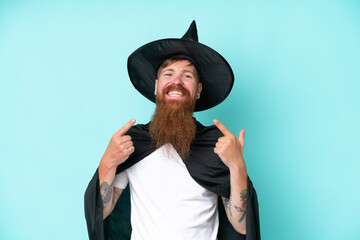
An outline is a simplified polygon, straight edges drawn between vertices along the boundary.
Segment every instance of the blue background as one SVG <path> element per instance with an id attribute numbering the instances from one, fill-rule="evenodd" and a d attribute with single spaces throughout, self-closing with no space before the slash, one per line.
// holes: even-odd
<path id="1" fill-rule="evenodd" d="M 292 239 L 360 239 L 359 147 L 360 121 L 359 103 L 360 75 L 360 2 L 355 0 L 301 1 L 262 0 L 248 1 L 138 1 L 16 1 L 0 0 L 0 162 L 0 239 L 88 239 L 83 209 L 83 194 L 113 133 L 133 117 L 141 124 L 149 121 L 155 106 L 139 94 L 132 86 L 127 75 L 126 61 L 128 56 L 137 48 L 146 43 L 157 39 L 183 36 L 193 18 L 197 21 L 200 42 L 210 46 L 222 54 L 233 67 L 235 78 L 234 88 L 228 98 L 221 104 L 213 109 L 195 114 L 197 119 L 209 126 L 214 118 L 220 119 L 236 136 L 243 127 L 247 130 L 245 140 L 245 158 L 249 174 L 257 190 L 259 199 L 262 239 Z"/>

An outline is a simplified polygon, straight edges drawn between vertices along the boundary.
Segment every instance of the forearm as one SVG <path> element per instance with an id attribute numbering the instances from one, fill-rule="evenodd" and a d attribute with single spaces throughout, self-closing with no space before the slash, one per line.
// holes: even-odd
<path id="1" fill-rule="evenodd" d="M 110 214 L 113 209 L 113 200 L 112 202 L 113 196 L 113 185 L 111 182 L 110 186 L 106 181 L 103 181 L 100 186 L 100 191 L 103 207 L 103 219 L 105 219 Z"/>
<path id="2" fill-rule="evenodd" d="M 246 170 L 242 169 L 243 170 L 234 170 L 230 169 L 230 177 L 231 191 L 229 199 L 223 198 L 226 213 L 229 220 L 232 225 L 236 231 L 242 234 L 246 234 L 246 210 L 247 188 L 247 175 Z"/>
<path id="3" fill-rule="evenodd" d="M 114 200 L 113 202 L 114 196 L 114 190 L 113 183 L 115 176 L 115 174 L 116 170 L 111 168 L 110 168 L 101 162 L 98 169 L 99 173 L 99 177 L 100 193 L 102 201 L 103 207 L 103 219 L 104 219 L 110 214 L 114 207 Z"/>
<path id="4" fill-rule="evenodd" d="M 110 215 L 110 214 L 113 210 L 123 190 L 123 189 L 118 188 L 113 186 L 113 183 L 110 184 L 110 185 L 105 181 L 101 184 L 100 188 L 100 192 L 102 200 L 103 206 L 103 219 L 104 219 Z"/>

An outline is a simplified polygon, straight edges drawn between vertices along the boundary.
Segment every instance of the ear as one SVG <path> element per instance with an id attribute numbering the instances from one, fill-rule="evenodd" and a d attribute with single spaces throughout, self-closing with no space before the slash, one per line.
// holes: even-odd
<path id="1" fill-rule="evenodd" d="M 154 88 L 155 92 L 157 90 L 158 80 L 157 78 L 155 81 L 155 90 Z"/>
<path id="2" fill-rule="evenodd" d="M 200 94 L 202 90 L 202 83 L 198 83 L 197 90 L 197 95 L 201 95 Z"/>

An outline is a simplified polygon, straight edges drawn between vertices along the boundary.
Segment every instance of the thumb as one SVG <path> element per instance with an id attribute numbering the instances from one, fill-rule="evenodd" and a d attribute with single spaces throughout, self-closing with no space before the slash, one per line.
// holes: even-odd
<path id="1" fill-rule="evenodd" d="M 238 140 L 241 146 L 242 150 L 244 149 L 245 132 L 247 130 L 243 129 L 239 132 L 238 139 Z"/>

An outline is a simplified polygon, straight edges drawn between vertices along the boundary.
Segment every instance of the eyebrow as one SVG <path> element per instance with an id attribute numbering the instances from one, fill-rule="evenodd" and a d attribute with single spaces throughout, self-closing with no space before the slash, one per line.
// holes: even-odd
<path id="1" fill-rule="evenodd" d="M 190 73 L 194 75 L 196 74 L 192 71 L 188 70 L 184 70 L 183 72 L 186 73 Z"/>
<path id="2" fill-rule="evenodd" d="M 168 69 L 163 69 L 161 73 L 165 72 L 166 71 L 176 71 L 174 69 L 170 68 Z"/>
<path id="3" fill-rule="evenodd" d="M 186 73 L 190 73 L 194 75 L 196 74 L 192 71 L 190 70 L 184 70 L 181 72 Z M 164 69 L 161 73 L 168 71 L 174 72 L 175 70 L 171 68 L 167 69 Z"/>

